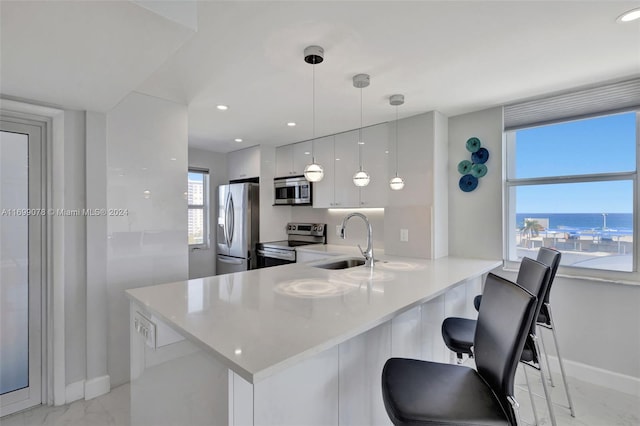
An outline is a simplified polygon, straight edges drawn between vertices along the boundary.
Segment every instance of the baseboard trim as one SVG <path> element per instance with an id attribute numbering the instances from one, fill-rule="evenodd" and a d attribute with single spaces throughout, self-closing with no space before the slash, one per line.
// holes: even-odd
<path id="1" fill-rule="evenodd" d="M 566 374 L 571 378 L 575 378 L 590 383 L 628 394 L 640 397 L 640 378 L 634 377 L 588 365 L 574 361 L 564 359 L 564 365 L 566 370 Z M 557 357 L 549 355 L 549 359 L 552 372 L 560 374 L 559 363 Z"/>
<path id="2" fill-rule="evenodd" d="M 85 400 L 92 399 L 110 392 L 110 375 L 105 375 L 103 376 L 97 377 L 86 381 L 84 391 L 84 396 Z"/>
<path id="3" fill-rule="evenodd" d="M 67 385 L 65 389 L 65 405 L 70 403 L 84 398 L 85 381 L 81 380 Z"/>

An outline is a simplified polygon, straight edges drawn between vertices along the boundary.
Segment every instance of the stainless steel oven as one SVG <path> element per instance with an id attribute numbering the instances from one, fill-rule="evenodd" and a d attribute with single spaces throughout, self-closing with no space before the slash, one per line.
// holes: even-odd
<path id="1" fill-rule="evenodd" d="M 274 205 L 312 205 L 312 184 L 303 177 L 305 176 L 298 176 L 294 177 L 274 178 Z"/>
<path id="2" fill-rule="evenodd" d="M 296 223 L 288 223 L 287 230 L 288 240 L 258 243 L 257 248 L 258 268 L 282 265 L 296 262 L 296 254 L 295 247 L 304 245 L 317 244 L 326 244 L 326 224 Z"/>

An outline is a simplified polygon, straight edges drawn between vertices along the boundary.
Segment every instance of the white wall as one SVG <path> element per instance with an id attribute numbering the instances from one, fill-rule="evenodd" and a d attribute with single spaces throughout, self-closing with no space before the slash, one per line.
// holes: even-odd
<path id="1" fill-rule="evenodd" d="M 385 210 L 385 247 L 388 254 L 426 258 L 440 257 L 447 254 L 448 246 L 447 222 L 448 218 L 448 205 L 444 204 L 447 199 L 447 171 L 446 160 L 448 155 L 447 142 L 447 118 L 437 111 L 433 111 L 403 119 L 398 121 L 398 174 L 405 180 L 405 187 L 399 191 L 389 190 L 388 206 Z M 395 143 L 390 151 L 389 170 L 395 170 Z M 400 229 L 408 229 L 409 242 L 400 241 Z M 395 122 L 389 125 L 390 139 L 395 140 Z M 440 204 L 435 206 L 437 200 Z"/>
<path id="2" fill-rule="evenodd" d="M 108 369 L 112 385 L 116 386 L 129 381 L 129 350 L 128 303 L 125 293 L 126 289 L 188 279 L 187 220 L 187 107 L 182 105 L 133 92 L 107 114 L 107 208 L 112 209 L 126 209 L 126 215 L 108 217 L 107 263 L 108 311 L 109 318 L 108 337 Z"/>
<path id="3" fill-rule="evenodd" d="M 189 278 L 191 279 L 215 275 L 216 271 L 216 239 L 215 232 L 217 219 L 218 207 L 217 186 L 228 183 L 227 176 L 227 157 L 225 153 L 212 152 L 194 148 L 189 148 L 188 153 L 189 157 L 188 162 L 189 167 L 205 168 L 209 170 L 209 194 L 210 200 L 209 231 L 210 245 L 208 249 L 189 250 Z"/>
<path id="4" fill-rule="evenodd" d="M 107 286 L 107 215 L 102 215 L 86 217 L 86 239 L 87 243 L 86 262 L 87 275 L 86 280 L 86 317 L 87 323 L 86 356 L 87 360 L 86 373 L 86 379 L 95 384 L 101 383 L 98 387 L 89 385 L 85 391 L 88 398 L 109 390 L 109 383 L 107 367 L 107 337 L 108 331 Z M 86 209 L 107 209 L 107 204 L 106 190 L 107 186 L 107 154 L 106 113 L 86 112 Z"/>
<path id="5" fill-rule="evenodd" d="M 502 200 L 502 107 L 482 111 L 449 118 L 449 253 L 456 256 L 500 259 L 503 257 Z M 458 163 L 463 160 L 470 160 L 470 152 L 466 150 L 466 141 L 471 137 L 477 137 L 481 140 L 482 146 L 488 149 L 490 156 L 487 162 L 488 173 L 480 179 L 478 187 L 472 192 L 462 192 L 459 188 L 458 183 L 461 176 L 457 170 Z"/>
<path id="6" fill-rule="evenodd" d="M 555 317 L 563 357 L 569 364 L 568 369 L 582 376 L 593 373 L 595 377 L 605 377 L 604 385 L 621 378 L 615 375 L 606 371 L 628 376 L 620 380 L 627 383 L 640 380 L 640 286 L 625 285 L 583 279 L 557 277 L 553 285 L 550 299 Z M 494 108 L 486 110 L 449 118 L 449 250 L 451 255 L 502 259 L 503 230 L 502 225 L 502 108 Z M 457 170 L 457 162 L 470 157 L 464 143 L 471 136 L 479 137 L 490 153 L 487 175 L 480 180 L 478 188 L 469 194 L 458 189 L 459 174 Z M 515 279 L 515 274 L 498 268 L 495 272 L 511 279 Z"/>
<path id="7" fill-rule="evenodd" d="M 87 251 L 86 238 L 86 218 L 82 216 L 69 216 L 64 218 L 64 228 L 65 300 L 66 385 L 85 379 L 86 370 L 86 255 Z M 64 201 L 66 209 L 85 209 L 85 113 L 80 111 L 65 111 L 64 128 L 65 139 L 64 148 Z"/>

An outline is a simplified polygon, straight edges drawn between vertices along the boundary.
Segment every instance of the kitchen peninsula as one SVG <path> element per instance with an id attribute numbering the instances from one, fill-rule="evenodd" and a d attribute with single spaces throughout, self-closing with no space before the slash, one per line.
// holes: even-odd
<path id="1" fill-rule="evenodd" d="M 499 261 L 447 257 L 434 260 L 380 256 L 373 268 L 361 266 L 338 270 L 323 269 L 316 266 L 329 262 L 353 257 L 340 256 L 311 263 L 294 264 L 128 290 L 131 303 L 131 393 L 132 425 L 180 424 L 283 425 L 389 424 L 382 402 L 379 382 L 382 365 L 390 356 L 408 356 L 441 361 L 449 360 L 441 340 L 440 323 L 445 316 L 468 313 L 469 300 L 480 291 L 483 275 L 500 265 Z"/>

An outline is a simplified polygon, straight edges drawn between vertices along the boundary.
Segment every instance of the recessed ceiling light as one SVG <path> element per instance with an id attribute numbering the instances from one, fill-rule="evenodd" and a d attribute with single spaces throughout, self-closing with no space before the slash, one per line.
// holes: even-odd
<path id="1" fill-rule="evenodd" d="M 295 127 L 296 125 L 296 123 L 294 122 L 289 122 L 288 121 L 287 126 L 291 127 Z"/>
<path id="2" fill-rule="evenodd" d="M 235 138 L 237 139 L 234 139 L 234 141 L 240 143 L 238 142 L 243 142 L 243 139 L 239 138 Z"/>
<path id="3" fill-rule="evenodd" d="M 222 105 L 217 105 L 217 109 L 221 110 L 225 111 L 223 110 L 228 110 L 229 107 L 226 105 L 224 105 L 220 104 Z"/>
<path id="4" fill-rule="evenodd" d="M 640 19 L 640 8 L 636 8 L 628 11 L 619 16 L 617 19 L 618 22 L 630 22 L 635 20 Z"/>
<path id="5" fill-rule="evenodd" d="M 308 151 L 305 151 L 304 153 L 305 155 L 309 155 L 312 154 Z"/>

